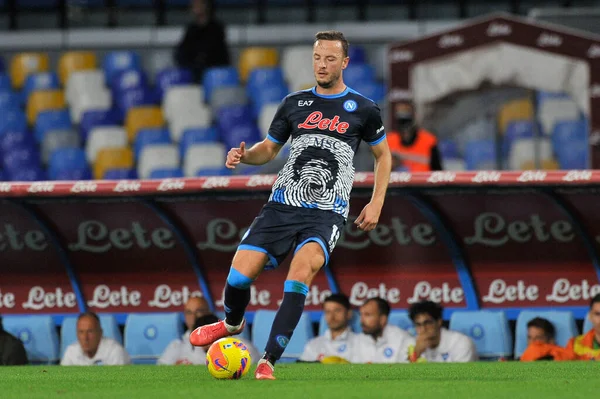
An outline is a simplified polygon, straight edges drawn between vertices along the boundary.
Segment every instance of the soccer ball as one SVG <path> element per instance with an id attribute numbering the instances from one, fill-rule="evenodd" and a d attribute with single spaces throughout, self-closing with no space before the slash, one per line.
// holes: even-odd
<path id="1" fill-rule="evenodd" d="M 239 379 L 247 373 L 250 369 L 251 359 L 249 351 L 246 345 L 239 339 L 232 337 L 223 338 L 213 343 L 208 349 L 206 357 L 206 364 L 210 374 L 217 379 Z"/>

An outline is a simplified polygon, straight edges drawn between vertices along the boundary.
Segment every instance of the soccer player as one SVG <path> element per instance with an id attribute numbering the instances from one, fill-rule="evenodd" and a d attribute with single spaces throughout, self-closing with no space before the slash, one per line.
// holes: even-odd
<path id="1" fill-rule="evenodd" d="M 294 255 L 284 285 L 284 296 L 272 326 L 264 356 L 259 363 L 255 373 L 256 379 L 273 379 L 274 364 L 281 357 L 304 310 L 305 299 L 310 285 L 318 271 L 327 264 L 348 216 L 350 195 L 354 177 L 353 157 L 362 139 L 369 144 L 375 159 L 375 183 L 371 200 L 362 210 L 355 222 L 359 229 L 370 231 L 377 225 L 388 185 L 391 167 L 391 157 L 378 105 L 345 85 L 342 74 L 349 62 L 347 41 L 341 32 L 328 31 L 317 33 L 313 48 L 313 69 L 317 85 L 310 89 L 289 94 L 281 103 L 272 122 L 266 139 L 247 150 L 244 142 L 227 153 L 226 167 L 234 168 L 239 164 L 262 165 L 273 159 L 285 143 L 291 138 L 290 156 L 275 180 L 270 198 L 243 238 L 234 257 L 226 283 L 224 298 L 225 320 L 196 329 L 190 336 L 190 342 L 197 346 L 207 345 L 223 337 L 241 333 L 245 325 L 244 313 L 250 299 L 250 286 L 263 270 L 277 267 L 293 249 Z"/>
<path id="2" fill-rule="evenodd" d="M 553 360 L 559 361 L 566 360 L 577 360 L 577 356 L 571 351 L 556 345 L 555 340 L 556 330 L 553 324 L 549 320 L 539 317 L 531 319 L 527 324 L 527 338 L 528 346 L 520 357 L 520 361 Z"/>
<path id="3" fill-rule="evenodd" d="M 600 360 L 600 294 L 596 294 L 591 301 L 588 316 L 592 324 L 592 329 L 586 333 L 570 339 L 567 345 L 567 349 L 571 351 L 581 360 Z"/>

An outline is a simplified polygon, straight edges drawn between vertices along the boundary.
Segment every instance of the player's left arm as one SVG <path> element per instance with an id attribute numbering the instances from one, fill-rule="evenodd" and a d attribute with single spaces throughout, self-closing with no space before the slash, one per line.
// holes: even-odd
<path id="1" fill-rule="evenodd" d="M 384 202 L 391 172 L 392 160 L 390 151 L 387 140 L 383 139 L 377 144 L 370 146 L 375 159 L 374 175 L 375 179 L 373 193 L 370 202 L 364 207 L 355 223 L 359 228 L 365 231 L 372 231 L 377 225 Z"/>

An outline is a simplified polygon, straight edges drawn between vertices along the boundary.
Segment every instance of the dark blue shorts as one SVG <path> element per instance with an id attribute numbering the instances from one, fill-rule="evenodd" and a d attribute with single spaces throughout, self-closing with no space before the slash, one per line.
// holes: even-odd
<path id="1" fill-rule="evenodd" d="M 322 247 L 325 257 L 325 265 L 327 265 L 330 255 L 334 248 L 346 222 L 344 217 L 333 212 L 316 209 L 296 207 L 277 203 L 269 202 L 262 209 L 260 213 L 255 219 L 242 239 L 238 249 L 259 251 L 267 254 L 269 258 L 266 268 L 275 268 L 284 261 L 292 248 L 296 252 L 304 245 L 309 242 L 316 242 Z"/>

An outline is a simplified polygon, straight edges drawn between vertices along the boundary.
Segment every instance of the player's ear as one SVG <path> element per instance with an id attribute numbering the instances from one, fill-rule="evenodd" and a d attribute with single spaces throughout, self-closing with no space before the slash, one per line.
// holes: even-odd
<path id="1" fill-rule="evenodd" d="M 346 67 L 348 66 L 350 58 L 347 56 L 346 56 L 343 61 L 342 66 L 342 70 L 347 68 Z"/>

